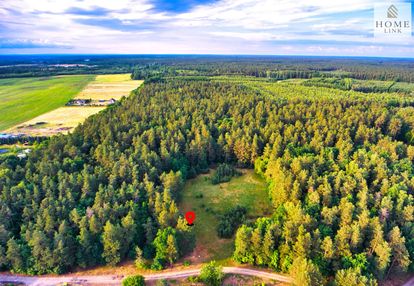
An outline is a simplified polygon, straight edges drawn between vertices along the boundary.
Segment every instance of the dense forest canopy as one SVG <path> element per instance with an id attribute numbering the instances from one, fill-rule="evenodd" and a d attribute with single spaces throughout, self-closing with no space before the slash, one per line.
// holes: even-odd
<path id="1" fill-rule="evenodd" d="M 304 285 L 317 285 L 332 276 L 337 286 L 357 278 L 364 285 L 375 285 L 375 279 L 384 279 L 391 272 L 412 270 L 414 266 L 414 165 L 413 129 L 414 125 L 414 98 L 406 94 L 392 93 L 362 93 L 353 90 L 256 80 L 248 77 L 192 78 L 166 75 L 161 80 L 148 81 L 130 96 L 99 114 L 91 117 L 70 135 L 54 137 L 37 145 L 27 159 L 20 160 L 13 156 L 3 158 L 0 165 L 0 266 L 15 272 L 36 274 L 68 271 L 76 266 L 85 267 L 102 264 L 114 265 L 129 257 L 141 256 L 152 261 L 152 269 L 161 269 L 191 250 L 194 240 L 191 229 L 187 227 L 176 204 L 184 181 L 219 163 L 252 168 L 267 180 L 269 195 L 274 207 L 274 215 L 240 226 L 236 233 L 234 259 L 239 262 L 268 267 L 278 271 L 289 272 Z M 364 70 L 354 69 L 364 77 L 375 78 L 377 73 L 393 71 L 377 68 Z M 400 76 L 413 76 L 405 70 L 413 68 L 409 66 L 395 70 Z M 242 63 L 237 68 L 243 70 L 249 67 Z M 260 65 L 253 60 L 251 66 Z"/>
<path id="2" fill-rule="evenodd" d="M 326 77 L 334 76 L 361 79 L 389 80 L 414 83 L 414 59 L 366 58 L 292 56 L 241 56 L 183 55 L 2 55 L 0 59 L 0 78 L 9 77 L 45 76 L 61 74 L 95 74 L 132 72 L 135 79 L 147 78 L 156 75 L 164 76 L 169 75 L 243 75 L 274 79 Z"/>

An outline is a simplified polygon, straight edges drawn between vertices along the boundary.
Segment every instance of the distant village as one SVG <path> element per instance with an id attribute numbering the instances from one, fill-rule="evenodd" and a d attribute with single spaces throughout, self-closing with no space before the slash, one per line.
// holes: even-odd
<path id="1" fill-rule="evenodd" d="M 69 101 L 66 105 L 67 106 L 104 106 L 113 104 L 117 101 L 113 98 L 112 98 L 108 100 L 101 99 L 97 100 L 85 99 L 73 99 Z"/>

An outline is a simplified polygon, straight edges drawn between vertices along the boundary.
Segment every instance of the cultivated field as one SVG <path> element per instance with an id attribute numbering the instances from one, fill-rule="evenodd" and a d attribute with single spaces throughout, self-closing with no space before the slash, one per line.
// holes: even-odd
<path id="1" fill-rule="evenodd" d="M 89 84 L 82 90 L 78 90 L 79 94 L 74 94 L 65 101 L 59 106 L 55 107 L 55 109 L 17 125 L 7 130 L 10 133 L 20 133 L 32 136 L 49 136 L 62 133 L 64 134 L 74 129 L 78 124 L 83 122 L 86 118 L 103 110 L 107 106 L 63 106 L 71 99 L 93 99 L 94 101 L 114 99 L 118 99 L 129 94 L 134 89 L 138 87 L 144 81 L 139 81 L 131 80 L 129 74 L 114 75 L 80 76 L 89 78 Z"/>
<path id="2" fill-rule="evenodd" d="M 93 75 L 78 75 L 74 76 L 62 76 L 48 77 L 0 79 L 0 131 L 2 131 L 40 115 L 65 105 L 68 101 L 81 91 L 94 77 Z"/>
<path id="3" fill-rule="evenodd" d="M 21 133 L 32 136 L 50 136 L 62 133 L 64 134 L 72 130 L 80 123 L 90 116 L 97 113 L 106 107 L 93 107 L 89 106 L 75 107 L 67 107 L 65 106 L 41 115 L 18 126 L 10 131 L 13 133 Z"/>
<path id="4" fill-rule="evenodd" d="M 183 191 L 180 206 L 180 210 L 184 213 L 192 209 L 196 214 L 196 220 L 194 225 L 196 237 L 196 248 L 192 255 L 189 259 L 194 263 L 208 261 L 212 259 L 219 260 L 225 259 L 232 256 L 233 248 L 233 239 L 220 239 L 217 235 L 216 230 L 219 216 L 229 209 L 238 205 L 245 206 L 248 210 L 247 216 L 249 220 L 255 220 L 255 218 L 269 215 L 271 212 L 271 207 L 266 188 L 266 184 L 262 178 L 255 174 L 253 170 L 241 170 L 244 175 L 232 178 L 230 182 L 213 185 L 209 179 L 209 175 L 201 175 L 187 182 Z M 203 194 L 201 199 L 199 194 Z"/>
<path id="5" fill-rule="evenodd" d="M 118 75 L 100 75 L 96 76 L 95 80 L 91 83 L 74 98 L 77 99 L 105 100 L 108 100 L 112 98 L 118 100 L 124 96 L 128 96 L 131 91 L 141 85 L 143 81 L 131 80 L 130 74 L 120 74 Z"/>

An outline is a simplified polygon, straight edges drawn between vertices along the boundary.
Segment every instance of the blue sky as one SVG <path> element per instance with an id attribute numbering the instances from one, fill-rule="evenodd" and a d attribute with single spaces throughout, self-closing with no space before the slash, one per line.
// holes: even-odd
<path id="1" fill-rule="evenodd" d="M 279 0 L 180 0 L 176 1 L 158 0 L 1 0 L 0 5 L 0 54 L 21 53 L 29 54 L 40 53 L 77 53 L 170 54 L 238 54 L 304 55 L 365 56 L 414 57 L 414 38 L 380 39 L 373 36 L 374 20 L 374 4 L 383 2 L 368 0 L 300 0 L 291 1 Z"/>

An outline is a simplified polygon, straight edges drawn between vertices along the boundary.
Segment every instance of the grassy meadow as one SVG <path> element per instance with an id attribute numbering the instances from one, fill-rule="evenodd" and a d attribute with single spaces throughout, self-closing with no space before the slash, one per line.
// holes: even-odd
<path id="1" fill-rule="evenodd" d="M 91 75 L 78 75 L 74 76 L 59 76 L 49 77 L 0 79 L 0 131 L 3 131 L 18 124 L 55 109 L 64 105 L 84 88 L 89 82 L 93 80 L 95 76 Z"/>
<path id="2" fill-rule="evenodd" d="M 196 214 L 196 220 L 194 224 L 194 229 L 196 236 L 196 248 L 189 260 L 193 262 L 203 262 L 212 259 L 219 260 L 223 260 L 232 256 L 234 239 L 222 239 L 217 236 L 216 229 L 220 215 L 231 208 L 240 205 L 248 208 L 247 220 L 254 220 L 258 217 L 268 216 L 271 212 L 271 207 L 266 188 L 266 182 L 251 170 L 243 170 L 241 176 L 232 178 L 229 182 L 213 185 L 209 179 L 209 174 L 201 175 L 193 179 L 187 181 L 184 189 L 181 194 L 180 210 L 184 213 L 188 211 L 193 210 Z M 202 193 L 202 198 L 199 197 Z"/>

